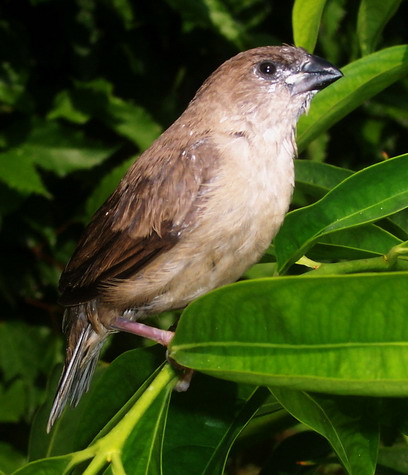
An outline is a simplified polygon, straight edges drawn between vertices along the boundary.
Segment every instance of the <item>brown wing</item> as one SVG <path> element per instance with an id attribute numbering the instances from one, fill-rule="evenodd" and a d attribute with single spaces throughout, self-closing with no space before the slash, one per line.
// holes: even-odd
<path id="1" fill-rule="evenodd" d="M 169 145 L 165 139 L 158 140 L 130 169 L 112 195 L 96 213 L 60 279 L 61 305 L 71 306 L 88 301 L 98 296 L 98 285 L 108 279 L 117 279 L 126 278 L 136 273 L 160 254 L 174 246 L 179 239 L 188 216 L 192 214 L 197 203 L 205 192 L 204 184 L 210 180 L 213 173 L 217 155 L 215 148 L 207 139 L 202 139 L 186 147 L 179 147 L 172 154 L 168 155 Z"/>

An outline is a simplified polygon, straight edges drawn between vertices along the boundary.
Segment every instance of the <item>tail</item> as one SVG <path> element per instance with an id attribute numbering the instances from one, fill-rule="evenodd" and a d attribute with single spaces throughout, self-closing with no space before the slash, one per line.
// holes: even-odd
<path id="1" fill-rule="evenodd" d="M 95 311 L 95 307 L 92 302 L 83 304 L 76 306 L 67 308 L 64 315 L 64 329 L 68 335 L 66 358 L 65 363 L 47 425 L 47 433 L 49 433 L 53 425 L 61 414 L 67 403 L 73 406 L 77 405 L 83 393 L 87 391 L 98 360 L 101 348 L 108 334 L 107 330 L 100 333 L 95 331 L 88 318 L 90 312 Z"/>

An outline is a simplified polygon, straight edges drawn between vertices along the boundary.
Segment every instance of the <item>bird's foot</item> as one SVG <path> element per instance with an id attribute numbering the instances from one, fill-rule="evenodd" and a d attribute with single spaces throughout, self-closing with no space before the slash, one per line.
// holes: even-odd
<path id="1" fill-rule="evenodd" d="M 194 373 L 195 371 L 189 368 L 183 366 L 177 363 L 174 359 L 170 357 L 167 350 L 166 356 L 167 362 L 171 365 L 177 370 L 179 371 L 180 375 L 178 380 L 174 388 L 175 392 L 184 392 L 188 390 Z"/>
<path id="2" fill-rule="evenodd" d="M 174 332 L 163 330 L 141 323 L 132 321 L 125 318 L 118 317 L 112 325 L 112 329 L 126 332 L 141 336 L 154 341 L 166 347 L 169 345 L 174 336 Z M 178 392 L 185 392 L 189 387 L 194 371 L 188 368 L 182 366 L 175 362 L 172 358 L 167 355 L 167 361 L 181 373 L 180 377 L 174 389 Z"/>

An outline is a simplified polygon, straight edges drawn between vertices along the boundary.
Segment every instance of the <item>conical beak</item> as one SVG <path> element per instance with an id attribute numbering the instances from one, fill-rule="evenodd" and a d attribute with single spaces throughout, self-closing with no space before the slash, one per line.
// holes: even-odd
<path id="1" fill-rule="evenodd" d="M 299 94 L 323 89 L 343 76 L 342 72 L 340 70 L 324 59 L 314 55 L 309 55 L 307 61 L 302 66 L 298 74 L 296 79 L 292 84 L 292 94 Z"/>

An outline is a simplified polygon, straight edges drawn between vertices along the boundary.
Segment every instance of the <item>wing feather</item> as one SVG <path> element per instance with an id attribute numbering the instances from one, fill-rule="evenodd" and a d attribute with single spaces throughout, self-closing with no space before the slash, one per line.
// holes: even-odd
<path id="1" fill-rule="evenodd" d="M 98 286 L 110 279 L 123 279 L 135 274 L 159 255 L 176 244 L 203 197 L 206 189 L 203 185 L 209 182 L 214 174 L 214 166 L 217 155 L 216 148 L 205 138 L 195 142 L 186 147 L 177 147 L 175 152 L 168 156 L 169 149 L 165 134 L 131 167 L 114 192 L 96 213 L 86 230 L 78 246 L 60 278 L 61 304 L 68 306 L 80 304 L 97 297 L 99 293 Z"/>

